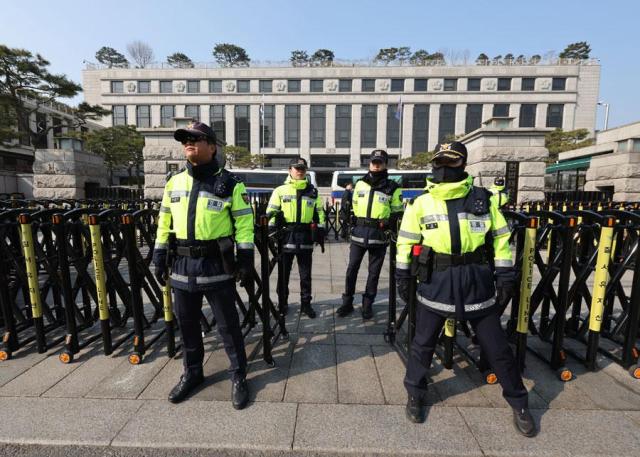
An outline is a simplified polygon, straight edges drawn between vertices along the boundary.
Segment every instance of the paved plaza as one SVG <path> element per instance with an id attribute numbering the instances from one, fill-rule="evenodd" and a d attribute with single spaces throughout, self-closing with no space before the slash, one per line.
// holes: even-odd
<path id="1" fill-rule="evenodd" d="M 531 390 L 530 404 L 542 430 L 536 438 L 526 439 L 516 433 L 499 385 L 486 385 L 477 369 L 457 354 L 453 370 L 446 370 L 435 357 L 426 424 L 414 425 L 405 418 L 406 393 L 403 387 L 404 366 L 399 356 L 383 339 L 387 316 L 388 267 L 384 267 L 373 321 L 363 323 L 357 306 L 355 314 L 345 319 L 335 316 L 345 279 L 348 245 L 328 244 L 325 255 L 316 250 L 313 268 L 314 303 L 319 316 L 314 320 L 299 316 L 297 274 L 292 274 L 290 308 L 287 319 L 290 341 L 279 341 L 274 349 L 275 368 L 268 367 L 259 356 L 251 362 L 248 378 L 253 400 L 243 412 L 231 407 L 226 355 L 218 343 L 215 330 L 206 336 L 205 385 L 181 405 L 170 404 L 165 398 L 182 371 L 180 356 L 169 360 L 162 345 L 156 345 L 139 367 L 128 364 L 129 345 L 109 357 L 102 355 L 99 342 L 85 349 L 71 365 L 60 364 L 55 351 L 39 355 L 30 347 L 15 354 L 15 359 L 0 363 L 0 456 L 108 456 L 303 455 L 552 456 L 631 456 L 640 454 L 640 384 L 622 368 L 602 358 L 600 372 L 587 372 L 578 361 L 570 358 L 567 363 L 577 377 L 563 384 L 549 367 L 531 354 L 527 354 L 526 386 Z M 360 275 L 359 290 L 363 288 L 366 271 L 366 258 Z M 248 336 L 248 353 L 256 346 L 257 336 Z M 529 337 L 529 344 L 537 347 L 537 338 Z"/>

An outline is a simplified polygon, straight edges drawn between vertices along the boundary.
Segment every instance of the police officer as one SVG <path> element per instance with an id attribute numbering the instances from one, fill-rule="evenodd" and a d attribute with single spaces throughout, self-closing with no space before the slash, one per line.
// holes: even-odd
<path id="1" fill-rule="evenodd" d="M 165 187 L 158 223 L 157 236 L 153 257 L 156 278 L 163 284 L 168 267 L 166 262 L 170 232 L 175 234 L 177 246 L 170 276 L 175 296 L 175 309 L 182 336 L 184 371 L 178 383 L 169 393 L 169 401 L 176 403 L 184 400 L 193 389 L 204 381 L 203 370 L 204 350 L 200 322 L 203 294 L 210 302 L 229 361 L 232 381 L 232 403 L 235 409 L 243 409 L 248 399 L 246 376 L 247 359 L 235 301 L 235 276 L 248 281 L 254 264 L 254 245 L 253 216 L 244 184 L 226 170 L 218 166 L 216 159 L 216 136 L 210 127 L 203 123 L 196 122 L 174 132 L 174 138 L 182 144 L 187 161 L 185 170 L 171 177 Z"/>
<path id="2" fill-rule="evenodd" d="M 495 296 L 508 296 L 516 293 L 515 274 L 509 242 L 509 228 L 499 209 L 497 198 L 485 189 L 473 186 L 473 178 L 464 171 L 467 158 L 466 146 L 459 142 L 438 145 L 432 161 L 433 177 L 427 181 L 426 192 L 407 207 L 398 235 L 396 269 L 399 295 L 407 302 L 410 277 L 410 257 L 413 244 L 423 244 L 418 266 L 419 280 L 417 291 L 416 332 L 411 347 L 404 384 L 408 392 L 407 415 L 412 422 L 423 422 L 425 418 L 425 400 L 427 389 L 427 376 L 437 341 L 446 318 L 469 321 L 477 336 L 481 347 L 503 388 L 503 396 L 513 409 L 515 426 L 524 436 L 534 436 L 536 427 L 528 408 L 528 392 L 524 386 L 511 349 L 500 323 Z M 492 250 L 488 251 L 485 245 L 486 235 L 490 230 L 493 236 Z M 489 265 L 489 256 L 493 257 L 495 272 Z"/>
<path id="3" fill-rule="evenodd" d="M 387 170 L 388 156 L 386 151 L 378 149 L 373 151 L 370 156 L 369 172 L 360 180 L 356 182 L 352 200 L 352 209 L 354 222 L 351 233 L 351 240 L 349 262 L 347 269 L 345 291 L 342 296 L 342 304 L 336 311 L 340 317 L 345 317 L 354 311 L 353 303 L 358 271 L 365 253 L 369 251 L 369 266 L 368 277 L 362 303 L 362 319 L 371 319 L 373 315 L 372 305 L 375 299 L 380 273 L 385 256 L 388 243 L 388 237 L 387 230 L 394 230 L 403 209 L 399 185 L 394 181 L 389 179 Z"/>
<path id="4" fill-rule="evenodd" d="M 494 184 L 490 189 L 491 193 L 497 196 L 498 204 L 500 208 L 504 207 L 509 201 L 509 195 L 506 189 L 504 177 L 499 176 L 494 179 Z"/>
<path id="5" fill-rule="evenodd" d="M 311 304 L 312 294 L 312 282 L 311 278 L 312 262 L 312 256 L 314 241 L 324 246 L 325 230 L 325 213 L 317 189 L 306 179 L 307 163 L 304 158 L 299 157 L 290 160 L 289 175 L 284 184 L 275 189 L 270 198 L 267 209 L 267 215 L 270 219 L 269 224 L 271 228 L 276 228 L 279 219 L 283 219 L 283 245 L 284 277 L 284 283 L 278 282 L 278 294 L 288 298 L 289 291 L 288 286 L 294 256 L 297 260 L 300 279 L 301 312 L 311 318 L 316 318 L 316 313 Z"/>

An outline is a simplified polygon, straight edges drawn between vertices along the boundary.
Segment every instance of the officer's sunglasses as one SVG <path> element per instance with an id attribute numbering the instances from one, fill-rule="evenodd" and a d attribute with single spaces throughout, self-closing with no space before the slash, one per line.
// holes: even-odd
<path id="1" fill-rule="evenodd" d="M 464 158 L 458 158 L 454 159 L 449 157 L 438 157 L 432 161 L 432 165 L 434 168 L 438 168 L 446 166 L 447 167 L 456 168 L 462 166 L 464 162 Z"/>
<path id="2" fill-rule="evenodd" d="M 182 145 L 193 144 L 195 144 L 200 141 L 204 141 L 207 139 L 206 138 L 202 136 L 198 137 L 194 136 L 190 136 L 184 138 L 180 141 Z"/>

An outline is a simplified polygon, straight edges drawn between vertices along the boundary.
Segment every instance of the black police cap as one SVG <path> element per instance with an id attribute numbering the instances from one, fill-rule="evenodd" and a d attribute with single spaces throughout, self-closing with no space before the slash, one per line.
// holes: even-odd
<path id="1" fill-rule="evenodd" d="M 462 142 L 454 141 L 450 143 L 444 143 L 436 145 L 436 151 L 432 159 L 432 161 L 438 160 L 445 161 L 447 160 L 454 161 L 461 159 L 466 162 L 468 154 L 466 147 Z"/>
<path id="2" fill-rule="evenodd" d="M 289 163 L 289 167 L 298 168 L 308 168 L 307 162 L 304 158 L 300 157 L 296 157 L 298 158 L 291 159 Z"/>
<path id="3" fill-rule="evenodd" d="M 385 164 L 388 163 L 388 155 L 386 151 L 381 149 L 377 149 L 371 152 L 370 159 L 371 162 L 378 161 L 384 162 Z"/>
<path id="4" fill-rule="evenodd" d="M 201 137 L 203 136 L 213 142 L 216 142 L 216 135 L 214 131 L 206 124 L 201 122 L 193 122 L 182 129 L 177 129 L 174 133 L 174 139 L 180 142 L 185 140 L 190 137 Z"/>

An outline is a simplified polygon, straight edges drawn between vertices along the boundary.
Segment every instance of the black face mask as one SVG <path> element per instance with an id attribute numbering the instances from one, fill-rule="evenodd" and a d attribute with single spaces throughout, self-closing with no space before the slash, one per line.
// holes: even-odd
<path id="1" fill-rule="evenodd" d="M 457 167 L 455 168 L 443 166 L 436 168 L 434 167 L 432 171 L 433 176 L 431 179 L 432 182 L 437 183 L 446 183 L 457 182 L 463 180 L 467 175 L 463 167 Z"/>

